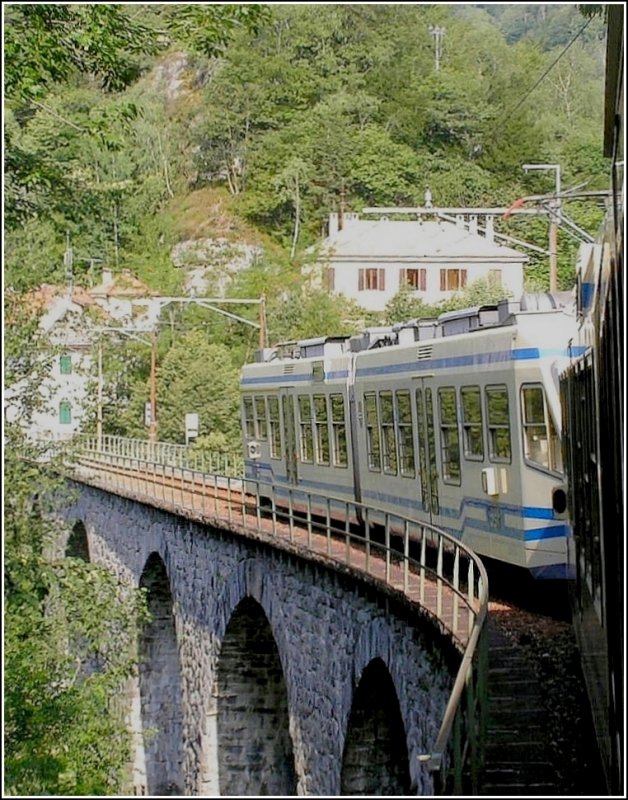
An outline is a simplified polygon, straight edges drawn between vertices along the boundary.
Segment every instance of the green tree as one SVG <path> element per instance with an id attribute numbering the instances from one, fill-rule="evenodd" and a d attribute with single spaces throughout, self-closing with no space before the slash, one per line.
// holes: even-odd
<path id="1" fill-rule="evenodd" d="M 159 436 L 160 440 L 185 443 L 185 413 L 197 413 L 199 417 L 199 435 L 204 436 L 214 433 L 223 433 L 233 450 L 239 450 L 240 445 L 238 369 L 233 364 L 229 350 L 225 345 L 210 344 L 202 332 L 197 330 L 183 333 L 170 348 L 158 367 L 157 396 L 157 412 Z"/>

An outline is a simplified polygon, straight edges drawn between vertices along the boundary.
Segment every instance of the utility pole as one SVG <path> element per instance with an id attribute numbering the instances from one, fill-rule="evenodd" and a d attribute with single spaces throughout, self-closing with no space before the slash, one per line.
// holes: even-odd
<path id="1" fill-rule="evenodd" d="M 561 222 L 561 201 L 560 197 L 561 187 L 561 169 L 560 165 L 554 164 L 524 164 L 522 166 L 525 172 L 533 170 L 553 170 L 555 173 L 555 198 L 550 202 L 549 239 L 549 291 L 552 293 L 557 291 L 557 237 L 558 227 Z"/>
<path id="2" fill-rule="evenodd" d="M 344 225 L 345 203 L 346 193 L 345 182 L 345 178 L 341 179 L 340 198 L 339 210 L 338 227 L 339 230 L 342 230 Z"/>
<path id="3" fill-rule="evenodd" d="M 266 326 L 266 302 L 265 295 L 261 295 L 259 303 L 259 346 L 260 350 L 265 349 L 267 341 Z"/>
<path id="4" fill-rule="evenodd" d="M 73 288 L 73 253 L 70 241 L 70 235 L 69 231 L 66 231 L 66 249 L 64 253 L 64 263 L 66 270 L 66 279 L 69 293 L 71 293 Z"/>
<path id="5" fill-rule="evenodd" d="M 157 339 L 156 331 L 153 329 L 151 336 L 151 356 L 150 379 L 150 414 L 149 441 L 156 442 L 157 427 L 156 414 L 156 361 Z"/>
<path id="6" fill-rule="evenodd" d="M 439 71 L 442 54 L 442 39 L 447 30 L 439 26 L 430 25 L 429 30 L 435 41 L 435 71 Z"/>
<path id="7" fill-rule="evenodd" d="M 97 397 L 97 446 L 99 453 L 102 449 L 103 410 L 103 380 L 102 357 L 102 335 L 99 335 L 98 346 L 98 374 Z"/>

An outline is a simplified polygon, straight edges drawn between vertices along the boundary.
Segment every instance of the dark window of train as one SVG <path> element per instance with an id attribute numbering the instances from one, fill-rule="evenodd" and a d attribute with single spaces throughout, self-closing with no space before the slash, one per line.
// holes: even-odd
<path id="1" fill-rule="evenodd" d="M 400 288 L 404 287 L 408 287 L 413 290 L 417 290 L 426 291 L 426 268 L 414 268 L 412 269 L 400 269 Z"/>
<path id="2" fill-rule="evenodd" d="M 395 432 L 395 424 L 393 404 L 393 397 L 391 391 L 384 391 L 379 393 L 381 430 L 381 438 L 384 473 L 397 475 L 397 454 Z"/>
<path id="3" fill-rule="evenodd" d="M 464 288 L 467 284 L 467 269 L 440 269 L 440 291 L 458 290 Z"/>
<path id="4" fill-rule="evenodd" d="M 253 397 L 247 397 L 249 396 L 243 398 L 243 404 L 245 423 L 245 427 L 246 437 L 250 439 L 254 439 L 256 435 L 255 428 Z"/>
<path id="5" fill-rule="evenodd" d="M 487 419 L 489 438 L 489 456 L 491 461 L 510 462 L 511 458 L 511 442 L 508 395 L 507 387 L 493 386 L 495 387 L 486 387 L 485 392 L 487 411 Z"/>
<path id="6" fill-rule="evenodd" d="M 397 391 L 395 394 L 398 432 L 399 444 L 399 457 L 400 471 L 402 476 L 411 477 L 415 477 L 415 462 L 410 391 Z"/>
<path id="7" fill-rule="evenodd" d="M 542 385 L 528 385 L 521 388 L 521 402 L 524 454 L 526 460 L 550 470 L 562 472 L 562 459 L 559 440 L 546 402 L 544 391 Z"/>
<path id="8" fill-rule="evenodd" d="M 464 449 L 465 458 L 472 460 L 483 460 L 484 455 L 483 440 L 483 434 L 480 387 L 465 387 L 461 388 L 462 406 Z"/>
<path id="9" fill-rule="evenodd" d="M 277 397 L 268 397 L 268 404 L 269 426 L 270 454 L 271 458 L 281 458 L 281 435 L 280 428 L 279 401 Z"/>
<path id="10" fill-rule="evenodd" d="M 368 467 L 372 471 L 381 471 L 381 457 L 379 427 L 379 423 L 376 394 L 367 392 L 364 396 L 364 402 L 366 422 Z"/>
<path id="11" fill-rule="evenodd" d="M 422 498 L 424 511 L 429 511 L 429 504 L 430 500 L 428 490 L 427 443 L 427 438 L 425 424 L 425 415 L 422 390 L 417 388 L 416 393 L 416 404 L 418 427 L 418 436 L 419 460 L 418 464 Z"/>
<path id="12" fill-rule="evenodd" d="M 461 478 L 459 433 L 457 415 L 457 405 L 456 390 L 452 387 L 438 389 L 441 437 L 441 451 L 444 482 L 459 485 Z"/>
<path id="13" fill-rule="evenodd" d="M 263 440 L 267 439 L 267 428 L 266 405 L 266 397 L 255 397 L 255 404 L 258 438 Z"/>
<path id="14" fill-rule="evenodd" d="M 429 387 L 425 391 L 425 402 L 427 433 L 427 443 L 429 455 L 429 473 L 430 501 L 431 511 L 437 515 L 439 511 L 438 482 L 438 474 L 436 456 L 434 419 L 432 391 Z"/>
<path id="15" fill-rule="evenodd" d="M 298 396 L 300 428 L 300 447 L 301 461 L 307 463 L 313 463 L 314 459 L 312 419 L 312 413 L 311 398 L 307 396 Z"/>
<path id="16" fill-rule="evenodd" d="M 328 420 L 327 399 L 325 395 L 318 395 L 313 398 L 314 404 L 316 437 L 315 441 L 316 447 L 316 460 L 318 464 L 329 465 L 330 461 L 330 446 Z"/>
<path id="17" fill-rule="evenodd" d="M 344 403 L 344 397 L 339 394 L 333 394 L 330 396 L 331 410 L 332 436 L 332 446 L 333 462 L 334 466 L 342 467 L 346 467 L 348 463 L 346 429 Z"/>

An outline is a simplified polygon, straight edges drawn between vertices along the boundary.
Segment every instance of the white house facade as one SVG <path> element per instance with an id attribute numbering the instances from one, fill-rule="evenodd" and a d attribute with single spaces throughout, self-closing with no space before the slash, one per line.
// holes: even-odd
<path id="1" fill-rule="evenodd" d="M 477 280 L 490 278 L 503 286 L 505 296 L 519 297 L 523 292 L 525 255 L 511 248 L 499 245 L 494 240 L 492 218 L 488 216 L 484 236 L 477 233 L 477 218 L 467 222 L 462 219 L 456 222 L 420 218 L 416 220 L 360 219 L 357 213 L 344 214 L 342 228 L 338 228 L 338 214 L 330 214 L 329 235 L 321 244 L 317 261 L 322 268 L 323 285 L 330 291 L 351 298 L 368 311 L 383 311 L 388 301 L 405 286 L 427 304 L 437 303 Z"/>

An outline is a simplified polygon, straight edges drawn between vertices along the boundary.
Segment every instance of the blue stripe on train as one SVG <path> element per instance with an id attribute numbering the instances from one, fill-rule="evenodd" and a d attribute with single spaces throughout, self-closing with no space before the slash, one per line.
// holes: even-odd
<path id="1" fill-rule="evenodd" d="M 337 494 L 352 496 L 353 486 L 343 486 L 322 481 L 300 479 L 299 485 L 304 488 L 301 493 L 298 487 L 285 483 L 285 478 L 273 475 L 272 464 L 258 462 L 257 465 L 261 470 L 270 472 L 274 482 L 283 481 L 276 484 L 275 490 L 286 497 L 290 488 L 295 496 L 311 489 L 325 492 L 332 491 Z M 452 508 L 440 507 L 440 516 L 452 519 L 462 520 L 462 529 L 472 528 L 489 533 L 496 533 L 495 528 L 490 527 L 486 521 L 463 516 L 464 506 L 488 510 L 497 506 L 491 501 L 474 498 L 463 498 L 457 511 Z M 522 534 L 525 541 L 536 541 L 554 538 L 563 538 L 568 535 L 568 525 L 560 524 L 524 530 L 506 525 L 503 521 L 498 532 L 512 538 L 521 538 Z M 403 516 L 404 511 L 417 511 L 423 513 L 422 503 L 418 500 L 398 497 L 378 492 L 364 491 L 363 495 L 364 499 L 396 505 Z M 553 511 L 549 508 L 517 506 L 510 504 L 502 504 L 497 507 L 504 515 L 509 514 L 526 519 L 553 519 Z M 459 535 L 460 530 L 451 529 L 452 535 Z M 246 477 L 256 479 L 249 473 Z M 345 501 L 338 500 L 336 506 Z"/>

